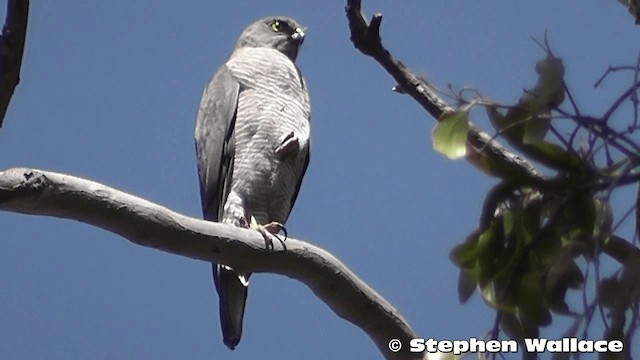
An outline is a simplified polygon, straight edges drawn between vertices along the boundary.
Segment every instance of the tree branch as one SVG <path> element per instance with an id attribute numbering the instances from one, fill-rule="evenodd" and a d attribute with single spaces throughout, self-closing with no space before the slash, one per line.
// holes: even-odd
<path id="1" fill-rule="evenodd" d="M 5 24 L 0 39 L 0 126 L 1 128 L 10 101 L 16 87 L 20 80 L 20 72 L 24 49 L 28 19 L 29 4 L 29 0 L 8 0 Z"/>
<path id="2" fill-rule="evenodd" d="M 436 87 L 423 78 L 417 76 L 383 46 L 380 36 L 380 27 L 382 19 L 382 13 L 374 14 L 369 24 L 364 17 L 361 8 L 361 0 L 348 0 L 345 9 L 351 34 L 350 38 L 356 48 L 364 54 L 371 57 L 381 65 L 394 79 L 397 83 L 396 89 L 400 92 L 408 94 L 438 121 L 444 112 L 454 111 L 454 108 L 438 96 Z M 499 174 L 504 180 L 519 179 L 518 183 L 530 187 L 535 191 L 552 190 L 556 187 L 566 187 L 566 184 L 560 184 L 564 179 L 549 180 L 543 177 L 529 161 L 507 150 L 484 131 L 470 124 L 467 142 L 467 160 L 482 170 L 487 171 L 492 175 Z M 633 244 L 617 236 L 612 236 L 600 241 L 602 251 L 624 265 L 640 259 L 640 249 Z M 638 18 L 638 0 L 620 0 L 620 2 L 627 3 L 634 17 Z M 626 93 L 620 98 L 624 100 L 630 94 Z M 636 84 L 629 92 L 636 89 Z M 484 212 L 490 215 L 494 212 Z"/>
<path id="3" fill-rule="evenodd" d="M 367 333 L 387 359 L 412 359 L 421 358 L 420 354 L 406 352 L 393 353 L 388 350 L 388 342 L 395 337 L 405 345 L 403 350 L 407 350 L 410 339 L 417 336 L 398 311 L 335 257 L 321 248 L 300 240 L 289 239 L 284 243 L 274 243 L 274 249 L 266 249 L 263 238 L 257 232 L 228 225 L 190 218 L 148 201 L 89 180 L 62 174 L 33 169 L 15 168 L 0 172 L 0 210 L 36 215 L 43 215 L 77 220 L 113 232 L 136 244 L 204 261 L 224 263 L 242 271 L 280 274 L 298 280 L 306 285 L 339 316 L 359 327 Z"/>
<path id="4" fill-rule="evenodd" d="M 417 76 L 383 47 L 379 33 L 382 16 L 381 12 L 374 14 L 369 25 L 362 14 L 361 0 L 348 0 L 345 9 L 351 33 L 351 40 L 356 48 L 364 54 L 373 58 L 394 78 L 400 91 L 409 95 L 415 100 L 431 115 L 438 120 L 444 112 L 449 112 L 455 110 L 438 96 L 436 88 L 427 81 Z M 519 178 L 526 177 L 541 178 L 540 173 L 528 161 L 509 151 L 497 142 L 488 134 L 471 123 L 467 140 L 468 150 L 467 160 L 485 171 L 491 169 L 490 174 L 498 172 L 510 178 Z"/>

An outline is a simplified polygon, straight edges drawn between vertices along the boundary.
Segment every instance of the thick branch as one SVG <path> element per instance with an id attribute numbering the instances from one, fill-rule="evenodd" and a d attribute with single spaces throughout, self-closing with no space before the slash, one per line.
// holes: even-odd
<path id="1" fill-rule="evenodd" d="M 361 12 L 361 0 L 348 0 L 345 10 L 351 33 L 351 39 L 355 47 L 364 54 L 373 58 L 394 78 L 402 92 L 409 95 L 437 120 L 444 112 L 453 111 L 453 108 L 437 95 L 436 88 L 427 81 L 417 76 L 412 72 L 399 60 L 394 57 L 382 44 L 379 32 L 383 14 L 375 13 L 369 25 Z M 469 151 L 466 159 L 483 170 L 491 168 L 510 178 L 535 177 L 541 177 L 537 171 L 529 162 L 517 155 L 510 152 L 485 132 L 471 124 L 467 141 Z"/>
<path id="2" fill-rule="evenodd" d="M 11 98 L 14 92 L 15 88 L 18 84 L 24 49 L 28 18 L 29 0 L 7 0 L 7 6 L 6 21 L 0 39 L 0 127 L 1 127 Z"/>
<path id="3" fill-rule="evenodd" d="M 401 340 L 407 349 L 410 338 L 417 337 L 397 310 L 330 253 L 304 241 L 289 239 L 283 244 L 275 243 L 272 250 L 266 249 L 264 241 L 258 232 L 192 218 L 179 214 L 159 205 L 95 182 L 67 175 L 31 169 L 16 168 L 0 172 L 0 210 L 73 219 L 113 232 L 136 244 L 204 261 L 224 263 L 244 271 L 281 274 L 300 281 L 306 285 L 339 316 L 364 330 L 388 359 L 420 359 L 419 355 L 406 352 L 392 353 L 387 349 L 389 340 L 395 338 Z"/>

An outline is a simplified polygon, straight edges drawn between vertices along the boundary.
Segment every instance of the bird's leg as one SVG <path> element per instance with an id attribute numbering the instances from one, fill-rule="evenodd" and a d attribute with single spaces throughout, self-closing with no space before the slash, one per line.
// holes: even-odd
<path id="1" fill-rule="evenodd" d="M 249 228 L 250 222 L 249 215 L 243 203 L 243 198 L 234 191 L 230 191 L 224 205 L 223 212 L 223 217 L 221 222 L 233 225 L 234 226 L 244 228 Z"/>
<path id="2" fill-rule="evenodd" d="M 275 150 L 276 155 L 281 159 L 282 159 L 295 153 L 299 152 L 300 148 L 300 143 L 298 138 L 293 131 L 292 131 L 282 137 L 279 142 L 280 144 Z"/>
<path id="3" fill-rule="evenodd" d="M 273 242 L 273 238 L 277 239 L 284 247 L 284 241 L 286 241 L 287 236 L 287 232 L 285 228 L 282 224 L 277 222 L 273 222 L 263 225 L 259 225 L 252 215 L 251 220 L 250 229 L 254 229 L 260 233 L 265 241 L 266 247 L 272 250 L 274 249 Z M 282 230 L 285 236 L 284 240 L 277 235 Z"/>

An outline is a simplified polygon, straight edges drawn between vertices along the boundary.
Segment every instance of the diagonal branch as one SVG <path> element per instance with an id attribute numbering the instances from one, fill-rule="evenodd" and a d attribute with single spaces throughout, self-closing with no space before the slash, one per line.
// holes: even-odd
<path id="1" fill-rule="evenodd" d="M 192 218 L 179 214 L 159 205 L 98 183 L 73 176 L 33 169 L 15 168 L 0 172 L 0 210 L 36 215 L 73 219 L 105 229 L 119 235 L 136 244 L 195 259 L 212 262 L 221 262 L 247 272 L 262 272 L 279 274 L 298 280 L 306 285 L 339 316 L 359 327 L 369 336 L 387 359 L 421 359 L 420 355 L 407 352 L 393 353 L 388 350 L 389 339 L 398 338 L 408 348 L 409 340 L 416 336 L 401 314 L 386 300 L 360 279 L 338 259 L 323 249 L 301 240 L 289 239 L 283 244 L 275 243 L 272 250 L 265 249 L 264 241 L 258 232 Z"/>
<path id="2" fill-rule="evenodd" d="M 28 20 L 29 0 L 8 0 L 5 24 L 0 39 L 0 126 L 1 128 L 10 101 L 15 89 L 19 82 Z"/>
<path id="3" fill-rule="evenodd" d="M 371 57 L 383 66 L 388 73 L 393 77 L 402 93 L 406 93 L 419 103 L 425 110 L 437 120 L 445 112 L 453 111 L 453 108 L 437 95 L 436 88 L 423 78 L 417 76 L 400 61 L 393 56 L 382 44 L 380 36 L 380 26 L 382 19 L 382 14 L 378 13 L 374 14 L 369 25 L 364 17 L 361 8 L 361 0 L 348 0 L 345 9 L 351 33 L 351 40 L 356 48 L 366 55 Z M 515 154 L 511 153 L 485 132 L 471 124 L 467 141 L 468 146 L 472 151 L 467 153 L 467 160 L 485 171 L 488 167 L 499 172 L 504 179 L 522 179 L 521 183 L 538 190 L 549 189 L 567 186 L 563 183 L 543 178 L 533 165 L 526 160 Z M 621 238 L 614 237 L 607 240 L 602 249 L 607 254 L 622 263 L 626 263 L 630 259 L 640 259 L 640 249 Z M 637 89 L 638 83 L 631 88 L 618 101 L 626 99 L 632 91 Z M 625 181 L 634 181 L 636 177 L 630 177 Z"/>
<path id="4" fill-rule="evenodd" d="M 392 76 L 397 83 L 396 89 L 410 96 L 438 121 L 445 112 L 453 112 L 454 108 L 438 96 L 436 87 L 423 78 L 417 76 L 383 46 L 380 36 L 380 27 L 383 14 L 375 13 L 369 24 L 362 13 L 361 0 L 348 0 L 345 9 L 351 34 L 350 38 L 354 45 L 359 51 L 375 60 Z M 498 175 L 504 180 L 518 179 L 517 183 L 522 184 L 535 192 L 546 190 L 553 190 L 554 186 L 564 187 L 568 185 L 558 183 L 561 179 L 550 180 L 542 176 L 531 163 L 506 149 L 485 132 L 470 123 L 467 141 L 467 160 L 484 171 L 489 170 L 489 174 Z M 640 249 L 632 243 L 616 236 L 612 236 L 600 242 L 601 250 L 606 254 L 624 265 L 638 261 L 640 257 Z M 633 14 L 638 19 L 639 0 L 620 0 L 620 2 L 628 3 Z M 613 112 L 618 104 L 629 97 L 631 93 L 637 89 L 637 83 L 619 99 L 609 112 Z M 633 181 L 636 177 L 629 177 L 628 181 Z M 483 212 L 487 214 L 493 214 L 493 212 Z"/>
<path id="5" fill-rule="evenodd" d="M 368 25 L 362 13 L 360 0 L 348 0 L 345 9 L 351 33 L 351 40 L 356 48 L 364 54 L 373 58 L 394 78 L 402 92 L 408 94 L 415 100 L 431 115 L 437 120 L 446 112 L 453 111 L 453 108 L 437 95 L 436 88 L 427 81 L 417 76 L 400 61 L 393 56 L 382 44 L 379 32 L 383 14 L 375 13 Z M 528 161 L 509 151 L 497 142 L 488 134 L 475 126 L 471 123 L 467 140 L 468 150 L 467 160 L 484 170 L 490 169 L 500 173 L 509 178 L 541 178 L 540 174 Z"/>

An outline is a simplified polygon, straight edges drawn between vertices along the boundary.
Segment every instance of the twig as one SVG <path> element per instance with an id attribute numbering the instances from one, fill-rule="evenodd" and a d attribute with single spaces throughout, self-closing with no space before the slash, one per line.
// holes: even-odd
<path id="1" fill-rule="evenodd" d="M 624 70 L 628 70 L 632 71 L 637 69 L 636 68 L 632 66 L 624 65 L 622 66 L 610 66 L 605 72 L 596 82 L 594 85 L 594 89 L 595 88 L 599 87 L 602 82 L 612 73 Z"/>
<path id="2" fill-rule="evenodd" d="M 607 123 L 611 116 L 627 98 L 631 97 L 637 90 L 640 86 L 640 81 L 638 81 L 626 91 L 616 100 L 602 117 L 602 122 Z"/>

